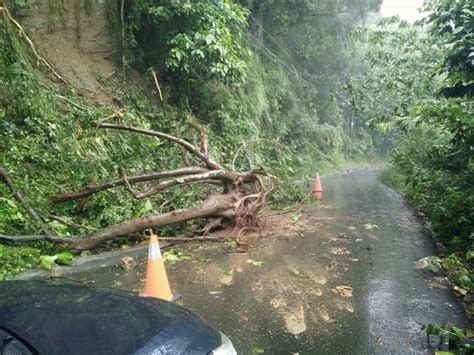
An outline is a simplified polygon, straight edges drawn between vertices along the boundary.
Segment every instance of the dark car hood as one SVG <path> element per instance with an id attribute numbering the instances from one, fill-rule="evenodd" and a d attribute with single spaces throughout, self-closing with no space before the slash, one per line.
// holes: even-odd
<path id="1" fill-rule="evenodd" d="M 0 283 L 0 327 L 4 327 L 26 341 L 42 354 L 129 354 L 146 349 L 151 350 L 150 344 L 162 344 L 162 351 L 155 354 L 167 354 L 167 348 L 174 354 L 207 353 L 220 345 L 220 335 L 199 317 L 183 308 L 170 303 L 150 298 L 142 298 L 124 291 L 49 281 L 8 281 Z"/>

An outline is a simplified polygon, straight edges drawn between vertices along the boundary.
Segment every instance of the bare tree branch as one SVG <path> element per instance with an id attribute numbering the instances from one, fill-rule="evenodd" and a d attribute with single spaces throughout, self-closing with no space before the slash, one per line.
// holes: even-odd
<path id="1" fill-rule="evenodd" d="M 54 202 L 63 202 L 78 199 L 92 195 L 101 191 L 119 186 L 125 186 L 124 178 L 114 181 L 88 185 L 85 189 L 75 192 L 54 195 L 50 198 Z M 199 167 L 187 167 L 163 172 L 156 172 L 147 174 L 131 176 L 127 177 L 128 182 L 131 184 L 161 179 L 163 178 L 176 177 L 187 175 L 203 173 L 209 171 L 208 169 Z"/>
<path id="2" fill-rule="evenodd" d="M 69 237 L 63 237 L 43 235 L 31 235 L 15 236 L 0 234 L 0 240 L 4 240 L 14 242 L 27 242 L 43 240 L 59 243 L 65 243 L 70 244 L 76 242 L 76 241 L 81 238 Z"/>
<path id="3" fill-rule="evenodd" d="M 20 192 L 16 187 L 13 182 L 9 176 L 8 172 L 0 163 L 0 177 L 10 190 L 15 198 L 23 207 L 31 218 L 40 225 L 43 231 L 47 236 L 51 236 L 51 231 L 41 218 L 36 212 L 28 203 Z"/>
<path id="4" fill-rule="evenodd" d="M 214 182 L 213 179 L 226 178 L 226 172 L 222 170 L 213 170 L 205 173 L 193 175 L 185 176 L 176 179 L 163 181 L 143 193 L 135 194 L 136 199 L 141 199 L 149 197 L 169 188 L 180 185 L 184 185 L 192 183 L 213 183 L 219 184 L 219 182 Z"/>
<path id="5" fill-rule="evenodd" d="M 195 120 L 190 113 L 190 117 L 188 121 L 188 122 L 191 127 L 197 131 L 200 137 L 200 149 L 201 153 L 207 156 L 208 156 L 208 137 L 203 127 L 198 124 Z"/>
<path id="6" fill-rule="evenodd" d="M 211 169 L 218 170 L 223 170 L 223 167 L 215 162 L 193 145 L 185 140 L 161 132 L 150 130 L 129 126 L 114 124 L 106 123 L 102 123 L 92 122 L 93 125 L 99 128 L 112 129 L 128 131 L 155 137 L 175 143 L 183 147 L 192 154 L 199 158 L 203 162 Z"/>
<path id="7" fill-rule="evenodd" d="M 157 76 L 154 69 L 153 68 L 151 69 L 152 75 L 154 79 L 155 84 L 158 90 L 159 96 L 162 103 L 164 100 L 163 98 L 161 89 L 158 82 Z"/>
<path id="8" fill-rule="evenodd" d="M 137 194 L 133 189 L 129 182 L 127 178 L 126 173 L 124 168 L 121 168 L 122 176 L 126 188 L 132 196 L 134 196 L 135 199 L 138 199 Z"/>
<path id="9" fill-rule="evenodd" d="M 189 167 L 191 165 L 189 160 L 187 154 L 186 150 L 183 147 L 182 152 L 182 154 L 183 162 L 186 167 Z"/>

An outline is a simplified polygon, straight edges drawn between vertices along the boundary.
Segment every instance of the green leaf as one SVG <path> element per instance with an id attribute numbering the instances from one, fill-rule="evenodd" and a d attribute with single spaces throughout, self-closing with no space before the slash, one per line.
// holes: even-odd
<path id="1" fill-rule="evenodd" d="M 170 249 L 170 250 L 166 252 L 163 254 L 163 258 L 164 262 L 175 262 L 190 259 L 191 257 L 186 255 L 183 253 L 174 249 Z"/>
<path id="2" fill-rule="evenodd" d="M 73 263 L 74 257 L 72 253 L 65 251 L 55 255 L 56 257 L 56 263 L 69 266 L 73 265 Z"/>
<path id="3" fill-rule="evenodd" d="M 253 353 L 260 354 L 264 353 L 266 351 L 262 348 L 258 347 L 254 347 L 253 349 Z"/>
<path id="4" fill-rule="evenodd" d="M 464 287 L 462 288 L 467 288 L 471 287 L 473 283 L 469 276 L 465 275 L 464 275 L 460 277 L 459 276 L 458 282 L 459 286 Z"/>
<path id="5" fill-rule="evenodd" d="M 379 228 L 377 225 L 368 223 L 363 225 L 366 230 L 370 230 L 377 229 Z"/>
<path id="6" fill-rule="evenodd" d="M 251 259 L 247 259 L 246 263 L 247 261 L 247 263 L 252 265 L 254 266 L 258 266 L 258 267 L 262 266 L 263 262 L 264 261 L 256 261 Z"/>
<path id="7" fill-rule="evenodd" d="M 41 257 L 40 255 L 40 265 L 43 269 L 47 270 L 51 270 L 55 264 L 55 260 L 57 259 L 57 255 L 51 256 L 46 255 L 42 255 Z"/>

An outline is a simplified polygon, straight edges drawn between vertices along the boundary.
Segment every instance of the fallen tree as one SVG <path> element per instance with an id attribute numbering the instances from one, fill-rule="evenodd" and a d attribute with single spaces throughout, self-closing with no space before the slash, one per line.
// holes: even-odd
<path id="1" fill-rule="evenodd" d="M 223 226 L 230 226 L 234 228 L 234 234 L 238 243 L 241 233 L 247 230 L 256 228 L 258 224 L 259 213 L 265 205 L 267 194 L 273 190 L 273 177 L 263 170 L 256 170 L 240 173 L 226 170 L 223 166 L 213 160 L 208 151 L 208 138 L 203 128 L 193 122 L 191 126 L 199 133 L 199 147 L 183 139 L 157 131 L 117 124 L 93 122 L 94 127 L 100 129 L 115 130 L 146 135 L 171 142 L 181 147 L 199 161 L 201 166 L 192 167 L 188 166 L 172 170 L 156 172 L 133 176 L 127 176 L 124 168 L 117 180 L 88 185 L 80 191 L 58 194 L 51 197 L 51 201 L 57 203 L 75 200 L 79 200 L 79 204 L 85 204 L 91 196 L 105 190 L 118 187 L 125 188 L 133 198 L 138 199 L 150 197 L 168 189 L 193 184 L 211 184 L 219 187 L 220 191 L 212 191 L 203 201 L 192 206 L 164 213 L 134 218 L 92 233 L 83 237 L 63 237 L 53 236 L 49 233 L 42 235 L 18 236 L 0 235 L 0 240 L 7 240 L 11 242 L 26 242 L 36 240 L 48 240 L 52 242 L 68 244 L 71 249 L 78 250 L 91 249 L 118 237 L 136 235 L 144 230 L 157 228 L 199 218 L 208 218 L 209 222 L 202 230 L 207 233 L 212 229 Z M 133 184 L 157 182 L 143 191 L 134 191 Z M 12 189 L 16 190 L 12 182 L 7 186 L 15 193 Z M 188 159 L 183 159 L 187 165 Z M 43 220 L 37 217 L 38 222 Z"/>

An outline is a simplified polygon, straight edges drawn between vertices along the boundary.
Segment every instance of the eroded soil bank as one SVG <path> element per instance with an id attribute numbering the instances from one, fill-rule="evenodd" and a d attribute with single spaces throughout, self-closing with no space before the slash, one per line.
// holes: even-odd
<path id="1" fill-rule="evenodd" d="M 323 179 L 324 199 L 317 205 L 307 208 L 309 218 L 298 220 L 298 216 L 288 215 L 292 221 L 284 233 L 249 240 L 253 247 L 248 253 L 235 253 L 230 246 L 189 244 L 173 248 L 191 258 L 167 266 L 172 288 L 182 294 L 181 303 L 201 315 L 211 324 L 229 336 L 241 354 L 250 354 L 256 350 L 264 349 L 267 354 L 418 354 L 431 353 L 421 326 L 425 324 L 450 322 L 461 326 L 467 323 L 460 306 L 443 276 L 414 268 L 414 262 L 425 256 L 435 254 L 433 242 L 423 233 L 423 228 L 400 197 L 382 185 L 377 179 L 378 170 L 361 170 L 332 175 Z M 138 266 L 128 273 L 117 267 L 99 267 L 99 271 L 89 271 L 77 274 L 73 277 L 95 280 L 97 284 L 137 291 L 143 286 L 145 253 L 137 259 Z"/>

